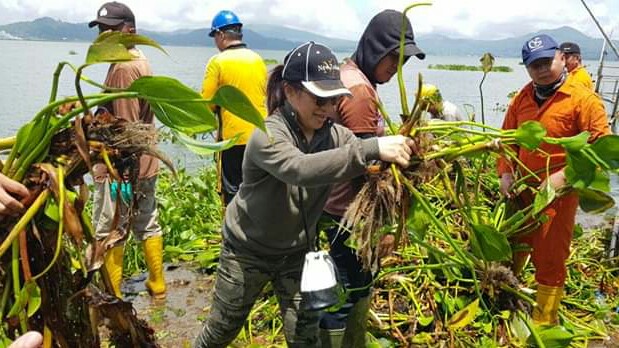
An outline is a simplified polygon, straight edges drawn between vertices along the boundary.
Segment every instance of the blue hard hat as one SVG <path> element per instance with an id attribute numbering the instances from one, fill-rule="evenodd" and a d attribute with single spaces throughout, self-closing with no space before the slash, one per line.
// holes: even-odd
<path id="1" fill-rule="evenodd" d="M 243 26 L 237 15 L 231 11 L 227 10 L 222 10 L 214 16 L 212 21 L 211 30 L 209 34 L 210 37 L 214 37 L 215 33 L 225 27 L 234 25 Z"/>

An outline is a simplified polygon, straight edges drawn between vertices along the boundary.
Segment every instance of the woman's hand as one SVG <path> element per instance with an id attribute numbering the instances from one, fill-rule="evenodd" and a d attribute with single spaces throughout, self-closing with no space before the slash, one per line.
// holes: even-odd
<path id="1" fill-rule="evenodd" d="M 387 162 L 397 163 L 399 165 L 403 167 L 408 167 L 411 156 L 415 151 L 415 144 L 413 139 L 400 135 L 395 135 L 391 136 L 379 137 L 378 140 L 380 159 Z"/>
<path id="2" fill-rule="evenodd" d="M 22 204 L 15 198 L 15 196 L 22 197 L 27 197 L 29 194 L 29 192 L 25 186 L 20 183 L 13 180 L 9 178 L 2 174 L 0 174 L 0 215 L 13 215 L 18 213 L 24 208 Z"/>

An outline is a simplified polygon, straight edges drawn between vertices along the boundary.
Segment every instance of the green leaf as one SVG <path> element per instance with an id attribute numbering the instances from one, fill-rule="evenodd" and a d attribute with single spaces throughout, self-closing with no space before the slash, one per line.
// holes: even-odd
<path id="1" fill-rule="evenodd" d="M 172 78 L 160 76 L 145 76 L 134 81 L 128 90 L 138 92 L 139 96 L 149 102 L 158 120 L 170 128 L 189 135 L 207 132 L 214 130 L 217 126 L 217 119 L 213 113 L 203 100 L 201 95 L 177 80 Z"/>
<path id="2" fill-rule="evenodd" d="M 129 52 L 129 48 L 138 45 L 146 45 L 154 47 L 167 54 L 165 50 L 155 41 L 147 37 L 135 34 L 116 32 L 104 32 L 96 38 L 89 48 L 86 57 L 86 64 L 93 64 L 107 62 L 113 62 L 130 61 L 136 57 Z"/>
<path id="3" fill-rule="evenodd" d="M 594 143 L 591 145 L 591 149 L 597 154 L 599 158 L 606 162 L 611 169 L 619 169 L 619 135 L 607 135 L 600 138 Z"/>
<path id="4" fill-rule="evenodd" d="M 483 72 L 486 73 L 490 72 L 492 69 L 495 59 L 492 54 L 487 52 L 482 56 L 480 60 Z"/>
<path id="5" fill-rule="evenodd" d="M 450 330 L 454 330 L 461 329 L 465 327 L 472 322 L 475 318 L 479 309 L 479 299 L 477 299 L 471 303 L 467 306 L 453 315 L 449 321 L 448 320 L 447 326 Z"/>
<path id="6" fill-rule="evenodd" d="M 199 155 L 208 155 L 216 152 L 223 151 L 230 148 L 235 145 L 239 138 L 242 133 L 236 134 L 233 138 L 219 142 L 215 143 L 208 143 L 202 142 L 181 133 L 176 133 L 175 135 L 179 141 L 191 151 Z"/>
<path id="7" fill-rule="evenodd" d="M 615 205 L 615 202 L 612 196 L 604 192 L 592 189 L 584 188 L 586 189 L 577 189 L 579 197 L 579 203 L 582 210 L 588 213 L 600 213 L 605 211 L 609 209 Z"/>
<path id="8" fill-rule="evenodd" d="M 420 325 L 425 327 L 429 325 L 434 321 L 434 317 L 433 315 L 429 315 L 427 316 L 423 314 L 420 314 L 417 319 L 418 319 L 418 322 Z"/>
<path id="9" fill-rule="evenodd" d="M 422 241 L 424 240 L 429 228 L 431 220 L 430 218 L 422 207 L 418 200 L 412 199 L 407 217 L 406 225 L 409 232 L 415 235 L 417 239 Z"/>
<path id="10" fill-rule="evenodd" d="M 536 330 L 541 340 L 544 344 L 546 348 L 559 348 L 568 347 L 575 336 L 564 328 L 564 327 L 556 325 L 558 326 L 537 327 Z M 535 345 L 534 344 L 530 337 L 527 343 L 531 345 Z"/>
<path id="11" fill-rule="evenodd" d="M 574 240 L 578 239 L 584 235 L 584 230 L 581 224 L 578 223 L 574 225 L 573 234 L 573 235 L 572 239 Z"/>
<path id="12" fill-rule="evenodd" d="M 478 244 L 481 255 L 482 258 L 487 261 L 505 261 L 510 260 L 512 256 L 512 252 L 510 244 L 506 236 L 496 230 L 493 226 L 478 224 L 473 226 L 473 234 L 474 238 Z"/>
<path id="13" fill-rule="evenodd" d="M 552 203 L 556 196 L 556 191 L 552 187 L 549 182 L 546 182 L 540 189 L 536 195 L 533 204 L 533 215 L 537 215 L 541 212 Z"/>
<path id="14" fill-rule="evenodd" d="M 564 147 L 566 151 L 577 152 L 581 150 L 588 144 L 588 140 L 590 136 L 590 132 L 584 131 L 575 136 L 570 137 L 558 138 L 549 138 L 543 139 L 546 143 L 560 145 Z"/>
<path id="15" fill-rule="evenodd" d="M 526 121 L 515 131 L 514 131 L 513 135 L 517 142 L 524 147 L 529 150 L 537 149 L 544 139 L 546 132 L 545 128 L 541 124 L 540 122 L 534 121 Z"/>
<path id="16" fill-rule="evenodd" d="M 567 165 L 565 169 L 565 172 L 568 183 L 575 188 L 587 188 L 596 178 L 596 170 L 597 166 L 587 157 L 580 152 L 567 152 L 566 157 Z"/>
<path id="17" fill-rule="evenodd" d="M 40 289 L 34 281 L 31 281 L 26 284 L 26 288 L 28 293 L 28 297 L 27 316 L 31 317 L 37 312 L 40 307 L 41 303 L 41 296 Z"/>
<path id="18" fill-rule="evenodd" d="M 607 172 L 599 168 L 597 168 L 595 172 L 595 176 L 594 180 L 590 183 L 589 188 L 600 191 L 605 192 L 611 192 L 610 178 Z"/>
<path id="19" fill-rule="evenodd" d="M 264 117 L 253 105 L 246 95 L 244 94 L 237 88 L 229 85 L 225 85 L 220 87 L 210 101 L 213 104 L 217 105 L 226 110 L 232 113 L 238 117 L 254 125 L 258 128 L 265 132 L 267 132 L 264 122 Z"/>
<path id="20" fill-rule="evenodd" d="M 15 301 L 6 317 L 12 317 L 16 316 L 23 310 L 27 308 L 27 314 L 30 318 L 39 308 L 41 304 L 41 299 L 40 290 L 36 283 L 32 281 L 25 283 L 21 290 L 16 302 Z"/>

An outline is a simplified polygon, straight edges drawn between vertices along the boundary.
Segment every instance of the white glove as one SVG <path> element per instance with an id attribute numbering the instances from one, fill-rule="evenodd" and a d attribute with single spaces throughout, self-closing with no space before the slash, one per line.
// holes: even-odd
<path id="1" fill-rule="evenodd" d="M 396 163 L 403 167 L 407 167 L 409 163 L 415 144 L 412 139 L 401 135 L 396 135 L 392 136 L 378 137 L 378 143 L 380 158 L 382 160 L 388 162 Z"/>

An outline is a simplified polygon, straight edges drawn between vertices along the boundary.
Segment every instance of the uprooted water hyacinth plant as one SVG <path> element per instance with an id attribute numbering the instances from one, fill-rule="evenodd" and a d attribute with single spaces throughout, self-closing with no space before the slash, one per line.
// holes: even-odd
<path id="1" fill-rule="evenodd" d="M 614 199 L 607 194 L 610 190 L 609 175 L 619 169 L 619 136 L 607 135 L 590 144 L 588 131 L 565 139 L 548 137 L 542 125 L 535 121 L 524 122 L 518 129 L 504 130 L 471 121 L 445 122 L 429 122 L 425 117 L 426 106 L 420 96 L 422 80 L 420 75 L 415 105 L 409 110 L 401 72 L 402 54 L 398 71 L 402 105 L 402 126 L 396 127 L 383 112 L 392 133 L 411 137 L 418 147 L 409 167 L 405 170 L 392 165 L 377 174 L 369 174 L 367 181 L 345 214 L 343 228 L 352 233 L 348 243 L 355 248 L 365 268 L 376 272 L 379 266 L 378 249 L 382 238 L 387 234 L 393 234 L 397 243 L 405 246 L 405 252 L 414 252 L 418 270 L 414 279 L 392 276 L 413 300 L 399 306 L 411 306 L 405 323 L 395 324 L 400 320 L 393 316 L 395 304 L 390 291 L 386 299 L 392 335 L 403 344 L 408 344 L 421 331 L 428 333 L 427 343 L 438 340 L 453 340 L 455 330 L 465 328 L 483 311 L 486 334 L 491 332 L 505 344 L 509 344 L 513 337 L 506 333 L 507 326 L 499 324 L 518 318 L 529 328 L 531 343 L 542 347 L 546 339 L 560 337 L 567 343 L 576 336 L 601 336 L 601 330 L 580 323 L 578 335 L 575 330 L 543 331 L 533 327 L 525 314 L 534 302 L 510 267 L 513 253 L 527 247 L 511 243 L 516 237 L 531 232 L 544 221 L 543 211 L 557 197 L 576 191 L 580 198 L 580 208 L 586 212 L 602 212 L 614 205 Z M 548 164 L 543 173 L 530 171 L 519 160 L 513 146 L 523 147 L 549 159 L 550 155 L 543 150 L 545 144 L 562 146 L 566 154 L 567 186 L 555 191 L 549 184 L 539 185 L 541 177 L 554 169 Z M 505 157 L 520 167 L 521 176 L 515 186 L 516 192 L 531 190 L 536 196 L 530 205 L 516 207 L 498 194 L 498 181 L 493 169 L 497 157 Z M 453 301 L 443 296 L 463 296 L 457 307 L 462 310 L 455 313 Z M 427 274 L 431 277 L 419 284 L 419 276 Z M 420 294 L 418 290 L 420 286 L 428 291 Z M 577 324 L 572 323 L 567 325 L 573 329 Z M 471 338 L 479 337 L 471 331 Z M 448 290 L 455 285 L 456 292 Z"/>
<path id="2" fill-rule="evenodd" d="M 114 89 L 97 83 L 82 75 L 85 68 L 98 63 L 113 63 L 131 60 L 130 48 L 136 45 L 150 45 L 166 53 L 157 43 L 143 36 L 108 31 L 100 35 L 89 48 L 85 64 L 75 67 L 66 62 L 60 63 L 54 74 L 49 103 L 40 110 L 31 121 L 21 127 L 15 137 L 2 141 L 2 150 L 9 153 L 2 163 L 2 173 L 24 184 L 31 194 L 21 201 L 27 210 L 18 217 L 5 216 L 0 219 L 0 316 L 3 320 L 0 329 L 0 345 L 7 346 L 11 339 L 29 329 L 44 332 L 45 347 L 95 347 L 100 345 L 98 330 L 102 322 L 112 330 L 110 341 L 117 346 L 157 346 L 153 334 L 146 322 L 137 319 L 131 304 L 114 297 L 105 269 L 101 267 L 106 250 L 125 236 L 115 223 L 108 238 L 100 241 L 95 240 L 89 217 L 84 207 L 89 195 L 83 178 L 96 162 L 104 162 L 114 180 L 135 183 L 137 173 L 132 164 L 143 154 L 150 154 L 170 163 L 156 148 L 156 129 L 149 125 L 131 123 L 105 112 L 94 115 L 90 110 L 120 98 L 139 98 L 149 103 L 158 120 L 177 134 L 178 138 L 192 150 L 203 153 L 222 150 L 234 144 L 234 139 L 222 143 L 205 144 L 193 139 L 191 135 L 215 130 L 217 121 L 209 105 L 215 104 L 232 111 L 264 130 L 262 117 L 241 92 L 230 86 L 223 86 L 211 100 L 205 100 L 197 93 L 176 80 L 163 76 L 141 77 L 126 89 Z M 58 80 L 62 70 L 68 66 L 75 72 L 75 96 L 57 99 Z M 106 92 L 87 95 L 82 93 L 81 82 L 97 86 Z"/>

